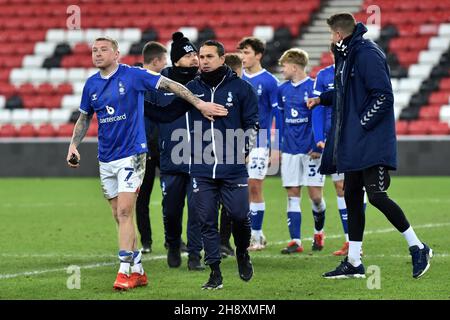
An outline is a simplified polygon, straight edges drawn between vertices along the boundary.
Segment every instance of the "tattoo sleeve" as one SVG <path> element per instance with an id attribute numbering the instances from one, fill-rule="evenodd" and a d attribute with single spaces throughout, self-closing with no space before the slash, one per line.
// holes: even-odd
<path id="1" fill-rule="evenodd" d="M 89 127 L 91 119 L 92 119 L 92 115 L 88 115 L 83 113 L 80 113 L 80 115 L 75 125 L 73 135 L 71 140 L 71 144 L 75 145 L 77 148 L 85 136 Z"/>
<path id="2" fill-rule="evenodd" d="M 162 75 L 159 87 L 168 91 L 172 92 L 181 98 L 182 98 L 190 103 L 195 106 L 202 100 L 200 99 L 194 95 L 191 91 L 181 84 L 163 76 Z"/>

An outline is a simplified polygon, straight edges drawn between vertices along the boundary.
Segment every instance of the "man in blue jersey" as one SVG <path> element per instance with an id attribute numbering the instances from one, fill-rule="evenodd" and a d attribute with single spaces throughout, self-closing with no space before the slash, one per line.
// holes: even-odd
<path id="1" fill-rule="evenodd" d="M 320 96 L 309 100 L 307 106 L 311 108 L 319 104 L 334 107 L 331 128 L 324 151 L 320 168 L 321 173 L 326 174 L 342 171 L 345 175 L 345 198 L 348 214 L 349 238 L 349 248 L 348 255 L 335 270 L 324 273 L 323 277 L 332 279 L 351 278 L 365 278 L 365 270 L 360 255 L 365 225 L 365 216 L 363 206 L 364 188 L 367 193 L 369 202 L 383 213 L 386 217 L 404 237 L 408 245 L 412 260 L 414 278 L 419 278 L 425 274 L 430 266 L 433 250 L 420 240 L 411 226 L 402 210 L 386 193 L 391 183 L 389 171 L 397 168 L 395 121 L 393 104 L 394 100 L 388 65 L 385 54 L 374 42 L 364 38 L 367 28 L 361 23 L 357 23 L 352 13 L 339 13 L 331 16 L 327 19 L 332 41 L 335 45 L 334 53 L 336 70 L 333 90 L 323 92 Z"/>
<path id="2" fill-rule="evenodd" d="M 265 248 L 266 243 L 266 239 L 262 231 L 263 220 L 265 211 L 265 204 L 263 194 L 263 181 L 267 173 L 269 163 L 270 151 L 270 131 L 272 123 L 272 110 L 277 107 L 278 103 L 277 99 L 278 81 L 273 75 L 266 70 L 262 68 L 261 61 L 265 49 L 265 45 L 260 39 L 253 37 L 246 37 L 241 40 L 238 45 L 243 61 L 243 79 L 249 81 L 256 90 L 258 95 L 258 105 L 260 128 L 260 134 L 258 135 L 257 144 L 249 156 L 248 168 L 249 180 L 249 196 L 252 227 L 252 235 L 249 250 L 261 250 Z"/>
<path id="3" fill-rule="evenodd" d="M 133 208 L 136 201 L 137 193 L 142 182 L 145 169 L 145 161 L 147 149 L 143 116 L 144 94 L 147 90 L 164 89 L 171 91 L 188 101 L 201 111 L 209 120 L 216 116 L 222 116 L 227 114 L 227 110 L 219 105 L 205 102 L 196 97 L 185 87 L 156 73 L 140 68 L 132 67 L 118 63 L 120 53 L 117 41 L 108 37 L 100 37 L 95 40 L 92 49 L 92 59 L 99 72 L 88 78 L 84 87 L 80 107 L 80 115 L 75 127 L 66 159 L 70 167 L 77 168 L 81 159 L 80 155 L 77 149 L 87 131 L 94 112 L 96 112 L 99 126 L 98 145 L 101 183 L 104 194 L 111 206 L 113 214 L 118 226 L 120 268 L 113 289 L 124 290 L 147 284 L 147 278 L 141 264 L 141 252 L 136 250 L 136 236 L 133 218 Z"/>
<path id="4" fill-rule="evenodd" d="M 201 262 L 201 257 L 200 253 L 203 247 L 200 226 L 192 199 L 192 190 L 189 173 L 189 163 L 175 164 L 172 158 L 172 150 L 181 140 L 189 135 L 190 123 L 189 113 L 187 112 L 170 123 L 155 123 L 159 129 L 159 145 L 161 156 L 160 179 L 162 194 L 162 204 L 165 239 L 168 248 L 167 261 L 169 267 L 176 268 L 181 265 L 181 256 L 183 211 L 186 197 L 188 206 L 187 235 L 188 270 L 197 271 L 205 270 Z M 170 56 L 173 66 L 163 69 L 161 74 L 182 84 L 186 84 L 197 76 L 199 61 L 196 47 L 180 32 L 175 32 L 172 36 Z M 146 96 L 146 103 L 162 106 L 168 105 L 175 97 L 173 93 L 166 91 L 149 91 Z M 186 135 L 177 139 L 172 139 L 172 133 L 178 129 L 186 130 Z M 145 114 L 149 108 L 145 108 Z"/>
<path id="5" fill-rule="evenodd" d="M 248 176 L 244 158 L 250 150 L 256 137 L 258 121 L 257 96 L 252 86 L 247 82 L 239 78 L 228 66 L 224 65 L 224 47 L 220 42 L 208 40 L 200 47 L 199 56 L 201 74 L 186 85 L 194 94 L 206 100 L 215 101 L 226 106 L 229 112 L 228 116 L 218 118 L 213 122 L 204 119 L 198 111 L 188 104 L 177 98 L 169 105 L 164 108 L 149 106 L 156 121 L 170 121 L 189 111 L 193 123 L 188 144 L 181 147 L 190 149 L 191 157 L 183 161 L 191 164 L 190 171 L 192 179 L 193 197 L 198 215 L 200 219 L 205 253 L 205 262 L 211 269 L 210 278 L 201 288 L 210 290 L 223 288 L 223 282 L 220 266 L 221 261 L 220 248 L 220 236 L 218 230 L 218 206 L 221 201 L 232 220 L 232 230 L 236 251 L 239 275 L 242 280 L 249 281 L 253 275 L 253 268 L 248 251 L 250 240 L 250 224 L 248 198 Z"/>
<path id="6" fill-rule="evenodd" d="M 145 125 L 148 151 L 146 162 L 145 173 L 136 203 L 136 219 L 138 230 L 141 236 L 142 253 L 150 253 L 152 250 L 152 231 L 150 219 L 150 210 L 149 206 L 156 173 L 156 168 L 160 166 L 160 160 L 158 148 L 158 130 L 152 122 L 145 118 Z M 167 49 L 160 43 L 154 41 L 150 41 L 143 47 L 143 67 L 156 73 L 160 73 L 167 63 Z"/>
<path id="7" fill-rule="evenodd" d="M 308 55 L 304 50 L 293 48 L 284 52 L 279 61 L 282 68 L 282 72 L 286 80 L 279 88 L 279 107 L 283 115 L 284 121 L 282 135 L 282 143 L 281 147 L 282 155 L 281 168 L 282 182 L 287 191 L 288 197 L 287 219 L 291 240 L 281 252 L 285 254 L 300 253 L 304 251 L 301 239 L 301 187 L 306 185 L 311 202 L 314 219 L 314 238 L 312 250 L 322 250 L 324 243 L 324 235 L 323 231 L 326 205 L 322 193 L 325 177 L 318 172 L 320 162 L 321 150 L 315 145 L 312 127 L 312 112 L 306 106 L 307 100 L 313 93 L 314 81 L 306 74 L 305 69 L 308 63 Z"/>

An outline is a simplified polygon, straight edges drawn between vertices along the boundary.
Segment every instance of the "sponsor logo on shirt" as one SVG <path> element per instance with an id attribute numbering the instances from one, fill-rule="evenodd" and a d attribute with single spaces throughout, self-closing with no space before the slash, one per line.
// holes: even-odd
<path id="1" fill-rule="evenodd" d="M 124 114 L 116 116 L 111 117 L 101 118 L 99 119 L 99 123 L 102 124 L 121 121 L 127 119 L 125 112 Z"/>
<path id="2" fill-rule="evenodd" d="M 296 118 L 298 119 L 287 118 L 285 121 L 285 123 L 294 124 L 307 123 L 309 122 L 309 118 L 307 117 L 303 118 Z"/>

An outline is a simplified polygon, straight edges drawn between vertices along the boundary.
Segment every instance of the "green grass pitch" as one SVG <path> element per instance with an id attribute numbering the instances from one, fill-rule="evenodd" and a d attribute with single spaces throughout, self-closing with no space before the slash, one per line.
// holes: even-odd
<path id="1" fill-rule="evenodd" d="M 107 202 L 103 199 L 98 179 L 0 179 L 0 259 L 0 299 L 238 299 L 275 299 L 286 300 L 309 299 L 450 299 L 450 177 L 394 177 L 388 193 L 403 209 L 419 237 L 434 249 L 435 254 L 429 272 L 420 280 L 412 279 L 411 261 L 405 240 L 373 206 L 369 205 L 366 214 L 366 231 L 363 247 L 364 253 L 363 262 L 367 268 L 380 270 L 380 283 L 374 282 L 375 274 L 369 274 L 367 279 L 336 280 L 322 279 L 320 274 L 336 267 L 341 259 L 330 254 L 342 245 L 344 240 L 331 179 L 327 178 L 325 193 L 327 208 L 325 230 L 327 235 L 324 251 L 311 253 L 311 239 L 313 231 L 313 220 L 307 193 L 303 190 L 302 205 L 303 216 L 302 235 L 306 252 L 298 255 L 284 256 L 279 251 L 288 241 L 289 235 L 286 223 L 286 195 L 279 178 L 272 177 L 265 181 L 266 214 L 264 220 L 264 232 L 269 242 L 266 250 L 251 254 L 255 270 L 254 278 L 248 284 L 239 279 L 234 257 L 222 260 L 224 289 L 212 292 L 200 290 L 201 284 L 207 280 L 209 272 L 191 272 L 187 270 L 187 257 L 183 257 L 182 266 L 178 269 L 169 269 L 166 262 L 166 252 L 163 246 L 163 231 L 160 205 L 161 193 L 156 181 L 151 203 L 151 217 L 153 232 L 153 253 L 144 257 L 144 266 L 149 277 L 149 286 L 121 293 L 113 292 L 112 285 L 118 268 L 116 227 Z M 78 266 L 80 270 L 80 289 L 69 289 L 73 273 L 68 273 L 68 266 Z"/>

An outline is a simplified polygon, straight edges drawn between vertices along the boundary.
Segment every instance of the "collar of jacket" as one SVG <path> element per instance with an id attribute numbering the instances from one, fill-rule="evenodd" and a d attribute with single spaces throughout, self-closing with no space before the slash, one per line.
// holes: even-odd
<path id="1" fill-rule="evenodd" d="M 171 66 L 173 67 L 168 67 L 162 70 L 161 73 L 162 75 L 167 77 L 172 80 L 176 81 L 184 85 L 195 78 L 198 73 L 198 67 L 181 67 Z"/>
<path id="2" fill-rule="evenodd" d="M 200 75 L 201 80 L 208 85 L 212 87 L 216 87 L 224 78 L 230 76 L 230 72 L 231 70 L 228 66 L 224 65 L 221 66 L 215 70 L 210 72 L 201 72 Z"/>
<path id="3" fill-rule="evenodd" d="M 360 22 L 356 24 L 354 32 L 351 35 L 337 43 L 334 47 L 334 50 L 335 56 L 338 55 L 343 58 L 346 58 L 349 54 L 352 49 L 357 46 L 357 44 L 363 40 L 363 36 L 368 30 L 365 26 L 365 25 Z"/>

